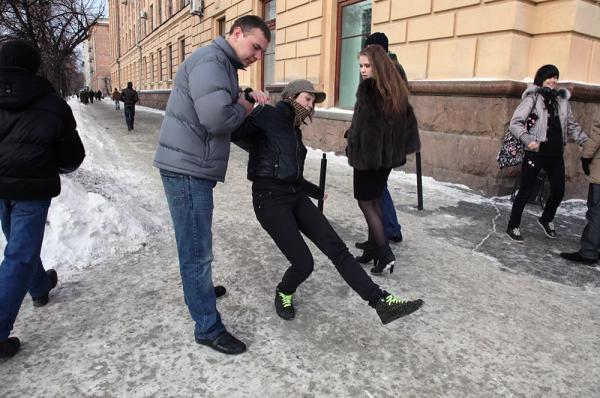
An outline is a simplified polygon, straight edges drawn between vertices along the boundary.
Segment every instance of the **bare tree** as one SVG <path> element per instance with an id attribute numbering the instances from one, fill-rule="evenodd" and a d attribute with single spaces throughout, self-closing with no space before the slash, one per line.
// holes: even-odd
<path id="1" fill-rule="evenodd" d="M 104 3 L 96 0 L 0 0 L 0 43 L 12 39 L 21 39 L 28 40 L 39 49 L 42 56 L 42 63 L 39 74 L 50 80 L 56 88 L 61 90 L 65 95 L 69 92 L 67 73 L 72 72 L 76 47 L 88 38 L 91 29 L 104 14 Z"/>

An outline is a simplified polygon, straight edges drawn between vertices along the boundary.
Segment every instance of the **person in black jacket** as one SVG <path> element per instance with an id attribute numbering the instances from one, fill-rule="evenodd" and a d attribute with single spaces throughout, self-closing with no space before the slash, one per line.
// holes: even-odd
<path id="1" fill-rule="evenodd" d="M 423 304 L 422 300 L 406 301 L 386 292 L 373 282 L 358 263 L 324 216 L 309 198 L 322 199 L 325 193 L 317 186 L 302 178 L 307 150 L 303 143 L 300 127 L 313 113 L 315 104 L 325 100 L 325 93 L 317 91 L 308 80 L 296 80 L 289 83 L 282 92 L 282 100 L 274 106 L 266 105 L 257 107 L 237 131 L 232 134 L 232 141 L 249 151 L 248 179 L 253 181 L 252 190 L 254 211 L 259 222 L 291 264 L 275 291 L 275 308 L 278 315 L 285 320 L 294 319 L 295 311 L 292 300 L 295 290 L 312 274 L 314 263 L 312 255 L 301 234 L 313 241 L 332 262 L 349 286 L 374 308 L 384 324 L 415 311 Z"/>
<path id="2" fill-rule="evenodd" d="M 380 200 L 392 168 L 406 164 L 406 155 L 414 152 L 421 146 L 417 129 L 409 128 L 410 105 L 408 101 L 408 87 L 397 72 L 394 64 L 382 47 L 377 45 L 369 45 L 359 53 L 360 70 L 363 80 L 359 85 L 357 92 L 357 99 L 350 128 L 347 133 L 348 145 L 347 150 L 348 162 L 354 169 L 354 195 L 365 217 L 368 227 L 368 244 L 371 248 L 375 266 L 370 271 L 375 274 L 382 274 L 387 267 L 392 274 L 395 261 L 395 257 L 390 247 L 384 230 Z"/>
<path id="3" fill-rule="evenodd" d="M 379 202 L 380 207 L 382 211 L 382 219 L 384 227 L 384 232 L 389 241 L 394 242 L 402 242 L 403 238 L 401 225 L 398 220 L 394 204 L 390 193 L 386 184 Z M 387 36 L 383 33 L 379 32 L 375 32 L 368 36 L 365 43 L 365 47 L 371 45 L 380 45 L 389 56 L 404 82 L 408 85 L 407 77 L 403 67 L 399 62 L 396 55 L 389 51 L 389 42 Z M 356 259 L 360 262 L 366 263 L 372 260 L 376 249 L 368 239 L 367 241 L 354 243 L 356 247 L 365 250 L 363 254 Z"/>
<path id="4" fill-rule="evenodd" d="M 84 147 L 76 130 L 76 125 L 71 109 L 52 87 L 49 81 L 35 75 L 40 65 L 40 53 L 35 47 L 25 41 L 8 41 L 0 49 L 0 219 L 6 240 L 3 259 L 0 265 L 0 358 L 7 358 L 16 354 L 20 346 L 19 338 L 9 336 L 23 300 L 27 292 L 32 296 L 34 306 L 39 307 L 48 303 L 50 290 L 57 285 L 57 275 L 54 269 L 45 270 L 40 259 L 40 255 L 47 215 L 52 198 L 58 196 L 61 190 L 59 173 L 68 173 L 77 169 L 85 157 Z"/>
<path id="5" fill-rule="evenodd" d="M 124 103 L 124 111 L 126 123 L 129 131 L 134 130 L 135 105 L 139 99 L 137 91 L 133 89 L 132 81 L 127 83 L 127 88 L 123 89 L 121 93 L 121 99 Z"/>

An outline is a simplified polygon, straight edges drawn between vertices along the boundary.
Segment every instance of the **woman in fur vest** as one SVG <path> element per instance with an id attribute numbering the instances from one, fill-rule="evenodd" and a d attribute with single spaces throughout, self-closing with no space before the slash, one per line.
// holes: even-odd
<path id="1" fill-rule="evenodd" d="M 347 134 L 348 143 L 347 152 L 349 164 L 353 167 L 354 195 L 365 217 L 368 227 L 368 243 L 361 258 L 362 262 L 374 258 L 374 266 L 370 271 L 375 274 L 381 274 L 387 267 L 392 274 L 395 261 L 395 257 L 389 246 L 382 221 L 382 212 L 379 201 L 392 168 L 406 164 L 406 154 L 417 151 L 419 146 L 418 130 L 408 129 L 407 111 L 409 106 L 408 101 L 408 87 L 397 72 L 394 64 L 382 48 L 375 45 L 367 47 L 359 53 L 359 66 L 363 80 L 358 87 L 357 96 L 352 122 Z"/>
<path id="2" fill-rule="evenodd" d="M 560 70 L 554 65 L 544 65 L 537 70 L 534 80 L 534 84 L 526 89 L 522 96 L 522 101 L 516 109 L 510 122 L 510 132 L 523 143 L 525 151 L 520 179 L 520 187 L 513 204 L 506 234 L 514 241 L 523 242 L 523 238 L 519 228 L 524 207 L 534 188 L 540 170 L 544 168 L 550 184 L 550 194 L 541 216 L 537 221 L 547 237 L 553 239 L 557 237 L 553 222 L 556 211 L 562 200 L 565 188 L 565 167 L 563 155 L 568 136 L 572 137 L 580 146 L 587 140 L 587 136 L 574 119 L 569 101 L 570 93 L 564 88 L 556 88 Z"/>

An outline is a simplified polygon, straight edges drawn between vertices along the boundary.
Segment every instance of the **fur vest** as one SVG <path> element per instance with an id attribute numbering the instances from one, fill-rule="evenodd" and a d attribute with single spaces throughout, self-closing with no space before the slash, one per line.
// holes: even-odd
<path id="1" fill-rule="evenodd" d="M 365 79 L 360 83 L 357 93 L 357 99 L 350 128 L 347 132 L 348 145 L 347 150 L 348 162 L 354 169 L 365 170 L 397 167 L 406 163 L 406 155 L 420 149 L 420 143 L 417 122 L 412 108 L 409 104 L 405 113 L 389 115 L 383 113 L 383 100 L 377 89 L 373 79 Z"/>

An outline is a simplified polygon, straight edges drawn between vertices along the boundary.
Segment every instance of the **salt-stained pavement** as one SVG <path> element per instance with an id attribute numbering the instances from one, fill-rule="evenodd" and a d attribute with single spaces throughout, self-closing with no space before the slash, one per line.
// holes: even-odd
<path id="1" fill-rule="evenodd" d="M 127 132 L 122 114 L 107 101 L 77 112 L 81 128 L 94 124 L 104 132 L 84 138 L 90 164 L 110 161 L 111 166 L 81 169 L 70 180 L 115 202 L 123 201 L 141 222 L 147 236 L 137 250 L 98 258 L 93 266 L 71 271 L 52 292 L 49 305 L 36 309 L 26 297 L 13 333 L 23 341 L 22 350 L 14 358 L 0 362 L 0 397 L 493 397 L 600 397 L 600 269 L 569 264 L 558 256 L 559 251 L 575 250 L 585 222 L 583 202 L 567 202 L 555 219 L 559 240 L 546 239 L 535 221 L 540 208 L 529 204 L 521 228 L 527 243 L 520 245 L 503 236 L 510 208 L 507 199 L 483 197 L 462 187 L 425 180 L 425 211 L 417 211 L 414 175 L 394 171 L 389 182 L 406 240 L 393 246 L 398 261 L 394 273 L 375 280 L 392 293 L 425 300 L 425 306 L 417 313 L 384 326 L 370 307 L 348 288 L 324 255 L 312 245 L 316 270 L 295 295 L 297 318 L 288 322 L 276 317 L 273 307 L 274 289 L 287 263 L 254 217 L 245 167 L 247 154 L 233 146 L 226 182 L 215 189 L 214 250 L 214 281 L 227 287 L 229 293 L 217 303 L 228 330 L 249 344 L 246 354 L 227 357 L 193 342 L 193 325 L 183 301 L 174 240 L 158 172 L 150 166 L 162 117 L 160 113 L 137 110 L 135 131 Z M 352 194 L 352 173 L 343 158 L 332 158 L 328 168 L 325 213 L 348 246 L 365 237 L 366 226 Z M 312 151 L 306 167 L 308 179 L 317 179 L 320 153 Z"/>

